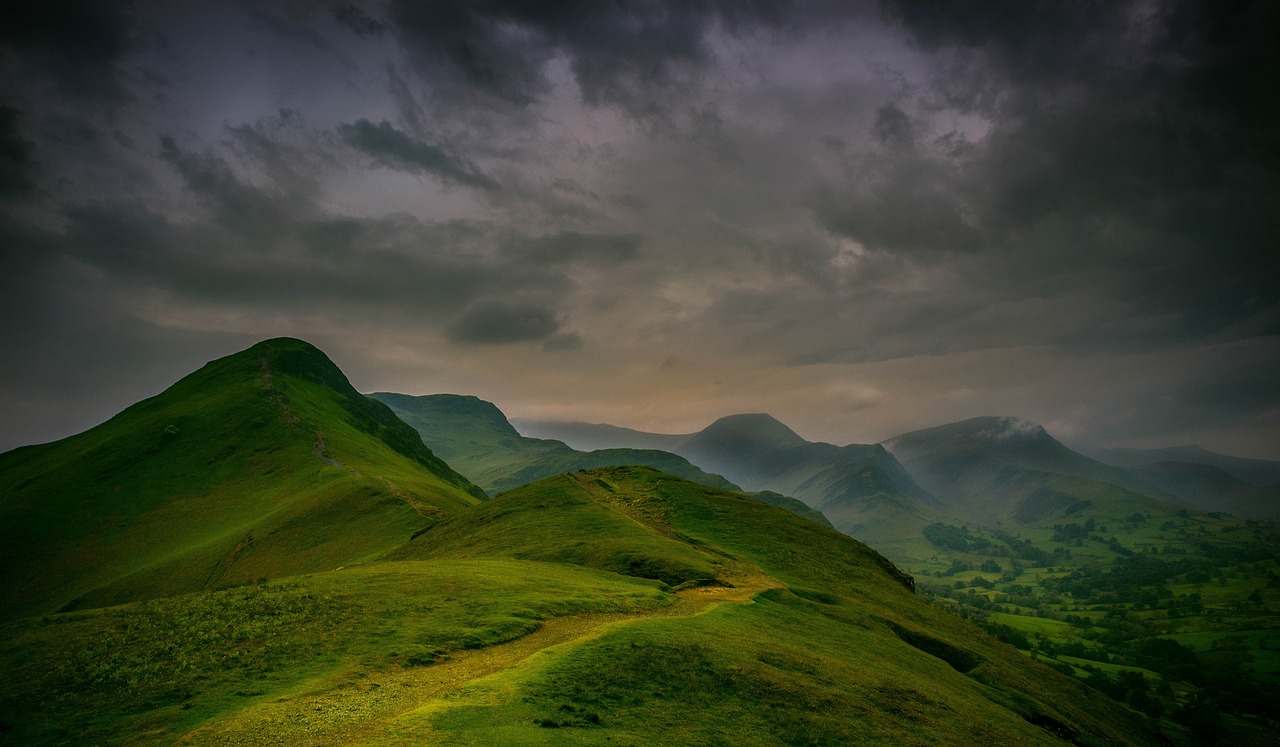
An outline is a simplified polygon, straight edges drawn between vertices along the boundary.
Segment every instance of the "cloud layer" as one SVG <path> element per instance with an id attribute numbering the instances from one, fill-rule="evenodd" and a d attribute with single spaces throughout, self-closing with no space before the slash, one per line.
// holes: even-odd
<path id="1" fill-rule="evenodd" d="M 194 9 L 139 2 L 62 2 L 6 11 L 0 25 L 0 240 L 6 364 L 0 376 L 0 449 L 83 429 L 204 361 L 270 335 L 297 334 L 322 345 L 363 389 L 476 393 L 514 415 L 576 418 L 685 433 L 729 412 L 768 410 L 811 438 L 868 442 L 953 419 L 988 414 L 1028 417 L 1064 436 L 1100 444 L 1200 443 L 1226 451 L 1280 459 L 1280 308 L 1272 256 L 1280 228 L 1280 105 L 1268 89 L 1280 70 L 1280 11 L 1268 2 L 993 3 L 971 8 L 924 2 L 566 2 L 210 3 Z"/>

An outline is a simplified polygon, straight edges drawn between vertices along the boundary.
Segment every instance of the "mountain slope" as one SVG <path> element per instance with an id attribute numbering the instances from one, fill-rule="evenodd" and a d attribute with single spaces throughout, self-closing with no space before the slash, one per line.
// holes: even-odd
<path id="1" fill-rule="evenodd" d="M 386 404 L 404 421 L 415 428 L 429 447 L 475 483 L 491 493 L 502 492 L 552 475 L 605 466 L 643 464 L 702 484 L 734 491 L 738 487 L 718 475 L 705 473 L 678 455 L 653 449 L 615 448 L 586 452 L 578 451 L 559 441 L 530 438 L 520 435 L 496 405 L 475 397 L 447 394 L 417 396 L 389 393 L 373 393 L 370 397 Z"/>
<path id="2" fill-rule="evenodd" d="M 683 582 L 689 595 L 726 600 L 690 617 L 669 616 L 609 626 L 576 645 L 462 691 L 426 719 L 400 719 L 395 726 L 408 735 L 440 734 L 458 744 L 618 742 L 773 744 L 820 743 L 1056 743 L 1061 739 L 1121 744 L 1152 739 L 1141 719 L 1083 686 L 1046 669 L 911 594 L 908 580 L 880 555 L 848 537 L 744 497 L 699 486 L 641 467 L 620 467 L 556 477 L 515 490 L 418 536 L 393 556 L 441 559 L 471 554 L 550 559 Z M 632 543 L 644 538 L 644 555 L 671 561 L 631 564 Z M 548 522 L 570 521 L 564 531 L 551 531 Z"/>
<path id="3" fill-rule="evenodd" d="M 0 630 L 0 663 L 16 675 L 0 685 L 7 734 L 28 744 L 134 741 L 191 744 L 724 744 L 745 745 L 890 743 L 976 744 L 1150 744 L 1159 739 L 1150 722 L 1099 693 L 1035 662 L 910 592 L 910 579 L 862 543 L 754 499 L 701 486 L 643 467 L 616 467 L 552 477 L 454 513 L 374 563 L 247 586 L 10 623 Z"/>
<path id="4" fill-rule="evenodd" d="M 558 440 L 580 451 L 617 448 L 655 449 L 673 452 L 695 434 L 667 434 L 647 432 L 606 424 L 566 421 L 515 419 L 511 423 L 524 435 L 532 438 Z"/>
<path id="5" fill-rule="evenodd" d="M 903 544 L 933 518 L 934 497 L 917 485 L 892 455 L 879 445 L 853 445 L 838 447 L 830 444 L 809 442 L 767 414 L 745 414 L 723 417 L 685 442 L 677 451 L 702 468 L 720 473 L 749 490 L 767 490 L 795 497 L 824 514 L 836 529 L 868 542 L 898 558 L 905 549 Z"/>
<path id="6" fill-rule="evenodd" d="M 98 606 L 334 567 L 380 554 L 425 525 L 475 502 L 482 493 L 430 452 L 415 433 L 384 406 L 359 395 L 323 353 L 299 340 L 275 339 L 208 364 L 160 394 L 136 404 L 91 430 L 53 443 L 22 448 L 0 455 L 0 565 L 5 575 L 3 606 L 7 617 L 50 612 L 64 606 Z"/>
<path id="7" fill-rule="evenodd" d="M 1280 485 L 1257 486 L 1239 479 L 1217 466 L 1184 462 L 1157 462 L 1129 467 L 1130 472 L 1174 495 L 1183 503 L 1203 511 L 1228 513 L 1244 519 L 1280 519 Z"/>
<path id="8" fill-rule="evenodd" d="M 1159 449 L 1111 448 L 1081 447 L 1080 451 L 1104 463 L 1125 468 L 1164 462 L 1178 462 L 1211 466 L 1220 469 L 1238 479 L 1256 486 L 1280 485 L 1280 462 L 1230 456 L 1216 453 L 1195 445 L 1186 445 Z"/>
<path id="9" fill-rule="evenodd" d="M 1070 450 L 1035 424 L 1014 418 L 981 417 L 905 434 L 886 441 L 883 446 L 894 454 L 916 480 L 944 503 L 944 513 L 955 519 L 991 525 L 1011 518 L 1023 524 L 1060 515 L 1062 510 L 1084 501 L 1097 501 L 1126 512 L 1142 511 L 1173 512 L 1167 501 L 1174 497 L 1123 469 L 1103 464 Z"/>

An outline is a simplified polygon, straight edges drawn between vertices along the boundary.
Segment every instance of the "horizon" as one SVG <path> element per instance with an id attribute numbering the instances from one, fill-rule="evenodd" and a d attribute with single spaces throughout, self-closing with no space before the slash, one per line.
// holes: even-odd
<path id="1" fill-rule="evenodd" d="M 691 433 L 727 414 L 765 411 L 812 441 L 875 444 L 911 431 L 997 413 L 1036 421 L 1062 442 L 1122 449 L 1197 445 L 1221 454 L 1280 462 L 1280 291 L 1272 280 L 1280 198 L 1280 104 L 1264 87 L 1280 70 L 1273 4 L 1153 3 L 998 5 L 958 10 L 906 0 L 776 3 L 457 4 L 397 0 L 311 4 L 222 0 L 190 7 L 145 0 L 9 8 L 0 27 L 0 345 L 0 451 L 60 439 L 96 425 L 210 361 L 272 336 L 301 337 L 326 351 L 360 391 L 469 394 L 497 404 L 510 419 L 597 422 L 657 433 Z"/>

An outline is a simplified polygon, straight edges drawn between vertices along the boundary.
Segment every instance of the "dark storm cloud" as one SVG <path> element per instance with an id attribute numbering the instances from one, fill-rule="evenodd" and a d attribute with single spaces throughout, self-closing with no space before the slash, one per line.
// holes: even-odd
<path id="1" fill-rule="evenodd" d="M 19 127 L 22 117 L 22 112 L 14 107 L 0 105 L 0 198 L 27 197 L 35 192 L 34 174 L 37 164 L 33 157 L 36 144 L 24 138 Z"/>
<path id="2" fill-rule="evenodd" d="M 778 21 L 778 2 L 741 2 L 634 0 L 604 3 L 587 0 L 533 3 L 516 0 L 491 0 L 479 3 L 459 3 L 447 1 L 393 0 L 389 9 L 391 20 L 404 43 L 416 56 L 420 72 L 432 85 L 476 91 L 492 99 L 516 105 L 528 105 L 550 90 L 545 67 L 556 54 L 565 55 L 584 99 L 589 105 L 613 105 L 641 118 L 660 115 L 695 78 L 712 58 L 705 35 L 713 23 L 720 22 L 733 33 Z"/>
<path id="3" fill-rule="evenodd" d="M 504 252 L 513 259 L 535 265 L 554 265 L 568 263 L 615 264 L 637 258 L 642 240 L 640 236 L 633 234 L 586 234 L 570 231 L 545 236 L 513 238 L 504 245 Z"/>
<path id="4" fill-rule="evenodd" d="M 381 36 L 385 30 L 385 24 L 369 15 L 362 9 L 352 4 L 347 3 L 335 6 L 333 10 L 334 18 L 360 36 L 364 37 L 373 36 Z"/>
<path id="5" fill-rule="evenodd" d="M 224 159 L 211 152 L 196 153 L 182 149 L 170 135 L 160 138 L 160 157 L 180 175 L 188 189 L 211 210 L 218 225 L 239 235 L 247 241 L 272 243 L 284 237 L 293 223 L 295 214 L 308 208 L 310 195 L 303 193 L 260 189 L 244 182 L 234 174 Z"/>
<path id="6" fill-rule="evenodd" d="M 874 250 L 914 254 L 920 262 L 946 262 L 963 282 L 947 292 L 980 290 L 992 297 L 1062 296 L 1086 287 L 1130 304 L 1132 316 L 1164 319 L 1166 341 L 1261 329 L 1280 298 L 1264 267 L 1274 267 L 1274 240 L 1280 232 L 1280 133 L 1276 99 L 1266 89 L 1280 74 L 1280 57 L 1272 42 L 1280 32 L 1280 7 L 1272 3 L 984 3 L 973 7 L 931 2 L 886 3 L 935 57 L 935 77 L 916 103 L 923 125 L 945 122 L 951 113 L 980 115 L 987 130 L 978 142 L 968 143 L 962 130 L 922 143 L 911 117 L 895 104 L 882 107 L 870 132 L 877 147 L 846 156 L 843 181 L 826 181 L 811 201 L 821 224 Z M 936 250 L 980 251 L 985 258 L 959 265 Z M 1119 335 L 1113 342 L 1132 345 L 1133 335 Z"/>
<path id="7" fill-rule="evenodd" d="M 139 35 L 129 3 L 106 0 L 50 0 L 42 2 L 7 2 L 0 14 L 0 43 L 50 77 L 62 93 L 76 99 L 120 102 L 131 99 L 120 64 L 139 44 Z"/>
<path id="8" fill-rule="evenodd" d="M 534 302 L 511 301 L 496 299 L 481 299 L 464 310 L 460 316 L 444 328 L 445 337 L 456 344 L 506 344 L 529 341 L 546 340 L 550 343 L 561 326 L 554 309 L 548 305 Z"/>
<path id="9" fill-rule="evenodd" d="M 331 55 L 347 68 L 355 68 L 354 62 L 341 53 L 330 40 L 324 37 L 315 27 L 312 21 L 314 9 L 307 6 L 273 8 L 268 5 L 249 1 L 242 6 L 244 12 L 263 28 L 279 38 L 304 44 Z"/>
<path id="10" fill-rule="evenodd" d="M 489 190 L 499 189 L 498 183 L 478 170 L 474 164 L 437 146 L 414 139 L 385 121 L 375 124 L 366 119 L 359 119 L 355 123 L 339 125 L 338 132 L 345 142 L 372 157 L 378 165 L 411 173 L 431 176 L 444 181 Z"/>

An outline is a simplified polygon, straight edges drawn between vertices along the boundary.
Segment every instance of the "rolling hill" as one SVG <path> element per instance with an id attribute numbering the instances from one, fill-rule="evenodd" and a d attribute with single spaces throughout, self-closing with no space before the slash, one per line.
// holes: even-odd
<path id="1" fill-rule="evenodd" d="M 1153 723 L 1077 681 L 1053 671 L 912 593 L 910 580 L 876 552 L 840 533 L 741 495 L 702 486 L 644 467 L 611 467 L 549 478 L 453 513 L 372 563 L 233 588 L 9 623 L 0 650 L 0 660 L 14 675 L 0 689 L 7 735 L 31 744 L 71 741 L 202 744 L 724 744 L 747 745 L 880 743 L 1149 744 L 1162 739 Z"/>
<path id="2" fill-rule="evenodd" d="M 475 503 L 484 494 L 429 451 L 414 432 L 385 407 L 358 394 L 325 354 L 299 340 L 275 339 L 208 364 L 160 394 L 132 406 L 94 429 L 53 443 L 16 449 L 0 456 L 0 565 L 3 575 L 3 618 L 119 603 L 337 567 L 379 555 L 425 525 Z"/>

